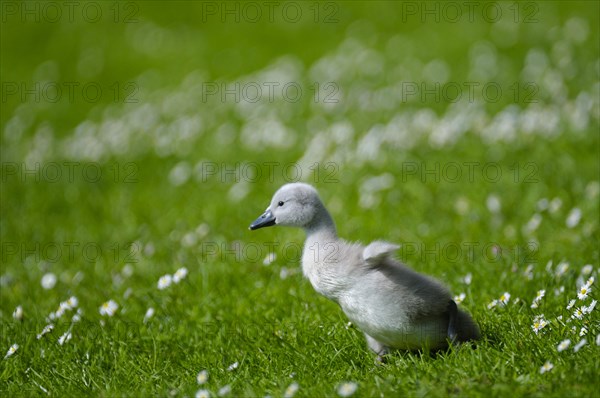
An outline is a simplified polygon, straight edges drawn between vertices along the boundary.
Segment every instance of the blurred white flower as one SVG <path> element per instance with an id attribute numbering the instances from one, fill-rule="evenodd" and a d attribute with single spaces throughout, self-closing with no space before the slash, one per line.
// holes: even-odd
<path id="1" fill-rule="evenodd" d="M 581 274 L 584 276 L 591 274 L 592 270 L 593 272 L 593 266 L 590 264 L 586 264 L 588 265 L 584 265 L 581 270 Z"/>
<path id="2" fill-rule="evenodd" d="M 238 368 L 239 364 L 237 361 L 236 361 L 227 368 L 228 371 L 232 371 Z"/>
<path id="3" fill-rule="evenodd" d="M 486 205 L 489 211 L 493 213 L 497 213 L 499 212 L 501 208 L 501 204 L 500 199 L 499 197 L 493 194 L 491 194 L 487 196 Z"/>
<path id="4" fill-rule="evenodd" d="M 580 338 L 581 337 L 587 334 L 588 331 L 586 327 L 582 327 L 579 333 Z"/>
<path id="5" fill-rule="evenodd" d="M 20 305 L 16 307 L 12 315 L 15 320 L 17 320 L 21 321 L 23 318 L 23 309 L 21 305 Z"/>
<path id="6" fill-rule="evenodd" d="M 587 340 L 584 338 L 583 338 L 573 348 L 574 352 L 578 352 L 581 348 L 587 344 Z"/>
<path id="7" fill-rule="evenodd" d="M 49 333 L 54 329 L 54 325 L 52 324 L 47 324 L 43 329 L 37 336 L 37 338 L 38 340 L 42 338 L 45 334 Z"/>
<path id="8" fill-rule="evenodd" d="M 573 298 L 572 301 L 571 299 L 566 307 L 567 310 L 569 310 L 573 307 L 576 302 L 575 298 L 574 300 Z"/>
<path id="9" fill-rule="evenodd" d="M 155 311 L 153 307 L 149 307 L 146 312 L 143 319 L 143 323 L 147 323 L 148 320 L 154 316 Z"/>
<path id="10" fill-rule="evenodd" d="M 562 261 L 562 262 L 558 264 L 556 270 L 556 274 L 557 276 L 561 276 L 565 274 L 568 271 L 569 267 L 569 263 L 567 262 Z"/>
<path id="11" fill-rule="evenodd" d="M 42 277 L 41 281 L 41 285 L 44 289 L 48 290 L 51 289 L 56 285 L 57 279 L 56 275 L 52 273 L 47 273 Z"/>
<path id="12" fill-rule="evenodd" d="M 542 219 L 541 215 L 539 213 L 535 213 L 526 225 L 526 229 L 530 232 L 534 231 L 538 228 L 541 223 Z"/>
<path id="13" fill-rule="evenodd" d="M 542 367 L 540 369 L 540 374 L 542 374 L 550 371 L 553 369 L 554 365 L 548 361 L 546 361 Z"/>
<path id="14" fill-rule="evenodd" d="M 353 382 L 343 382 L 338 386 L 337 391 L 338 395 L 342 397 L 348 397 L 354 394 L 356 391 L 358 387 L 357 383 Z"/>
<path id="15" fill-rule="evenodd" d="M 219 389 L 217 395 L 221 397 L 224 396 L 225 396 L 231 393 L 231 386 L 228 384 Z"/>
<path id="16" fill-rule="evenodd" d="M 196 377 L 196 380 L 199 385 L 201 385 L 207 382 L 208 380 L 208 372 L 207 370 L 203 370 L 199 372 Z"/>
<path id="17" fill-rule="evenodd" d="M 172 278 L 172 281 L 177 284 L 187 276 L 188 272 L 187 268 L 183 267 L 181 268 L 179 268 L 175 273 Z"/>
<path id="18" fill-rule="evenodd" d="M 472 281 L 472 275 L 473 274 L 469 273 L 463 278 L 463 280 L 466 285 L 470 285 Z"/>
<path id="19" fill-rule="evenodd" d="M 561 352 L 565 350 L 570 346 L 571 342 L 571 340 L 570 339 L 566 339 L 562 341 L 561 341 L 557 347 L 558 352 Z"/>
<path id="20" fill-rule="evenodd" d="M 552 200 L 549 204 L 549 211 L 552 213 L 554 213 L 558 211 L 562 206 L 562 201 L 560 198 L 556 197 L 552 199 Z"/>
<path id="21" fill-rule="evenodd" d="M 69 331 L 65 332 L 58 340 L 59 345 L 61 345 L 61 346 L 66 342 L 70 340 L 71 340 L 72 336 L 71 332 Z"/>
<path id="22" fill-rule="evenodd" d="M 296 382 L 291 383 L 286 389 L 284 393 L 284 398 L 290 398 L 294 396 L 299 389 L 299 384 Z"/>
<path id="23" fill-rule="evenodd" d="M 460 295 L 454 296 L 454 300 L 456 304 L 461 304 L 464 300 L 467 294 L 463 293 L 458 294 Z"/>
<path id="24" fill-rule="evenodd" d="M 71 310 L 77 307 L 78 305 L 78 301 L 77 297 L 73 296 L 71 296 L 65 303 L 67 308 L 70 310 Z"/>
<path id="25" fill-rule="evenodd" d="M 199 389 L 195 394 L 195 398 L 210 398 L 210 393 L 208 390 L 204 389 Z"/>
<path id="26" fill-rule="evenodd" d="M 531 308 L 538 308 L 539 304 L 539 303 L 545 295 L 545 289 L 544 291 L 543 289 L 538 291 L 536 296 L 533 301 L 531 305 Z"/>
<path id="27" fill-rule="evenodd" d="M 19 345 L 15 343 L 16 344 L 11 345 L 11 346 L 8 350 L 4 358 L 5 359 L 11 356 L 18 350 L 19 346 Z"/>
<path id="28" fill-rule="evenodd" d="M 263 261 L 263 265 L 269 265 L 273 263 L 276 259 L 277 257 L 276 253 L 271 252 L 270 254 L 269 252 Z"/>
<path id="29" fill-rule="evenodd" d="M 566 220 L 566 226 L 569 228 L 573 228 L 578 225 L 581 219 L 582 213 L 580 209 L 578 208 L 573 208 L 570 212 Z"/>
<path id="30" fill-rule="evenodd" d="M 158 289 L 161 290 L 162 290 L 170 286 L 172 282 L 172 276 L 168 274 L 160 277 L 158 283 Z"/>
<path id="31" fill-rule="evenodd" d="M 112 317 L 115 313 L 118 308 L 118 304 L 114 301 L 110 300 L 102 304 L 99 311 L 101 315 L 106 316 Z"/>

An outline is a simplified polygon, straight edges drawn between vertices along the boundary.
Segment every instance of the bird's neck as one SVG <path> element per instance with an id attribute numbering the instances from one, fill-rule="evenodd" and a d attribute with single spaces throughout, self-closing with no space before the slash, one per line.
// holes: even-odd
<path id="1" fill-rule="evenodd" d="M 323 242 L 334 241 L 338 239 L 337 233 L 334 221 L 328 212 L 324 207 L 321 207 L 311 223 L 304 227 L 305 229 L 307 237 L 307 241 L 312 241 L 317 240 Z"/>

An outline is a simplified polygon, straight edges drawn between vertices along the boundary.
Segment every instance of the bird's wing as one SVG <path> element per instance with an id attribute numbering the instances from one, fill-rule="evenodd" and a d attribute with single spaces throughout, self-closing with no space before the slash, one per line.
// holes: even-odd
<path id="1" fill-rule="evenodd" d="M 374 241 L 365 247 L 362 254 L 364 260 L 371 266 L 376 266 L 380 265 L 382 261 L 386 258 L 391 256 L 394 252 L 400 248 L 400 246 L 389 242 L 383 241 Z"/>

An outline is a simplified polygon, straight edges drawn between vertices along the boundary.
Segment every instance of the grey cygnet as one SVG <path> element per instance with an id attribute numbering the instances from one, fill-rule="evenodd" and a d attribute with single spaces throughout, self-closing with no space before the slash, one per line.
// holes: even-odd
<path id="1" fill-rule="evenodd" d="M 450 343 L 478 339 L 480 335 L 478 327 L 469 314 L 457 308 L 448 289 L 438 281 L 428 276 L 420 274 L 391 257 L 400 246 L 383 241 L 374 241 L 366 246 L 356 243 L 351 243 L 338 238 L 334 222 L 319 197 L 315 188 L 305 183 L 291 183 L 283 186 L 275 193 L 269 206 L 264 213 L 249 226 L 251 230 L 274 225 L 301 227 L 307 232 L 302 258 L 302 270 L 316 291 L 339 304 L 346 315 L 365 335 L 369 348 L 375 352 L 380 360 L 392 349 L 415 350 L 424 348 L 435 349 L 445 348 Z"/>

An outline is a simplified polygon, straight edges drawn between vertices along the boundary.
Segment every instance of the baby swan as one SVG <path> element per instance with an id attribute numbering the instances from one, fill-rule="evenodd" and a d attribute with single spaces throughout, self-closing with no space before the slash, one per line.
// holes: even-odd
<path id="1" fill-rule="evenodd" d="M 369 347 L 381 358 L 392 349 L 414 350 L 424 348 L 437 349 L 447 347 L 450 342 L 460 342 L 479 338 L 479 328 L 468 314 L 458 309 L 447 288 L 434 279 L 411 270 L 391 256 L 400 246 L 382 241 L 375 241 L 366 246 L 355 243 L 350 243 L 338 238 L 334 222 L 312 186 L 304 183 L 291 183 L 283 186 L 275 193 L 269 206 L 263 214 L 250 225 L 251 230 L 274 225 L 302 227 L 307 232 L 302 258 L 302 270 L 316 291 L 339 304 L 346 315 L 365 335 Z"/>

